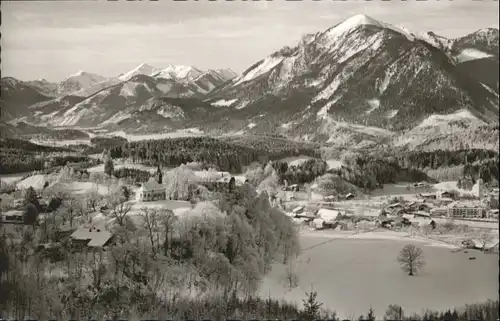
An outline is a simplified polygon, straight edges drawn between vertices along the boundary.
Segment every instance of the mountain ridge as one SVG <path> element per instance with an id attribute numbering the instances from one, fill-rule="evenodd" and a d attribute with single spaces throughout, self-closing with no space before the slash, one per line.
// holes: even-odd
<path id="1" fill-rule="evenodd" d="M 238 76 L 231 69 L 203 70 L 190 66 L 171 65 L 162 69 L 146 64 L 142 64 L 115 78 L 109 78 L 71 96 L 59 97 L 41 105 L 32 104 L 31 111 L 40 114 L 27 116 L 29 121 L 39 123 L 50 115 L 50 126 L 85 126 L 110 128 L 122 130 L 148 130 L 148 124 L 154 130 L 196 127 L 207 132 L 248 134 L 263 133 L 277 133 L 296 139 L 328 142 L 340 135 L 364 134 L 363 139 L 377 139 L 413 129 L 433 115 L 450 115 L 465 110 L 483 123 L 498 123 L 498 68 L 493 69 L 498 63 L 498 28 L 482 29 L 452 40 L 430 32 L 415 34 L 402 27 L 394 26 L 365 15 L 355 15 L 325 30 L 302 36 L 294 46 L 286 46 L 257 61 Z M 182 117 L 189 108 L 197 108 L 198 112 Z M 177 99 L 168 103 L 163 99 Z"/>

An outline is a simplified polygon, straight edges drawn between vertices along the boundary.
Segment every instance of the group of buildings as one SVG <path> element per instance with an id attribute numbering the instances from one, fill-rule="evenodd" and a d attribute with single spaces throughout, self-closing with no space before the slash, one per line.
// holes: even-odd
<path id="1" fill-rule="evenodd" d="M 498 215 L 499 197 L 498 188 L 494 188 L 490 190 L 485 188 L 481 179 L 478 179 L 469 195 L 459 195 L 458 193 L 445 191 L 439 191 L 435 193 L 419 193 L 418 197 L 432 206 L 429 211 L 431 216 L 443 216 L 460 219 L 476 219 L 487 218 L 498 219 Z"/>
<path id="2" fill-rule="evenodd" d="M 240 186 L 244 184 L 246 180 L 243 176 L 231 176 L 231 174 L 227 172 L 219 172 L 199 171 L 195 173 L 193 180 L 192 178 L 189 183 L 195 185 L 204 185 L 208 187 L 220 188 L 229 186 L 234 182 L 235 186 Z M 142 184 L 136 193 L 136 200 L 138 201 L 145 202 L 161 200 L 165 200 L 172 196 L 167 196 L 167 185 L 163 181 L 162 173 L 159 169 L 154 178 L 147 182 Z M 173 198 L 177 200 L 177 197 Z"/>

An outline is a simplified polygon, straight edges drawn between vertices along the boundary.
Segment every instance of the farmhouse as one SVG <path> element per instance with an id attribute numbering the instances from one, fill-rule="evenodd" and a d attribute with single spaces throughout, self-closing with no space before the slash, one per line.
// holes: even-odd
<path id="1" fill-rule="evenodd" d="M 444 198 L 448 198 L 453 199 L 455 196 L 455 194 L 448 191 L 438 191 L 436 195 L 437 195 L 437 197 L 441 199 Z"/>
<path id="2" fill-rule="evenodd" d="M 142 184 L 138 190 L 136 194 L 136 199 L 139 201 L 145 201 L 166 200 L 166 188 L 164 185 L 160 184 L 153 180 Z"/>
<path id="3" fill-rule="evenodd" d="M 303 213 L 304 210 L 304 206 L 299 206 L 295 208 L 292 211 L 295 215 Z"/>
<path id="4" fill-rule="evenodd" d="M 322 209 L 319 209 L 316 215 L 320 218 L 329 223 L 330 222 L 334 222 L 337 217 L 337 216 L 341 214 L 340 211 L 321 208 Z"/>
<path id="5" fill-rule="evenodd" d="M 419 198 L 426 199 L 436 199 L 436 194 L 434 193 L 419 193 L 418 196 Z"/>
<path id="6" fill-rule="evenodd" d="M 113 240 L 113 234 L 102 227 L 97 227 L 93 226 L 89 227 L 83 227 L 85 226 L 79 228 L 71 235 L 72 245 L 78 248 L 88 247 L 95 248 L 101 248 L 106 246 L 110 244 Z"/>

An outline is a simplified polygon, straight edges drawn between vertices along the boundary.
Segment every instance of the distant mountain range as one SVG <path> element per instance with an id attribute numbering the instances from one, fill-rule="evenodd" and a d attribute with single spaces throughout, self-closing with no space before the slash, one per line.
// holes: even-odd
<path id="1" fill-rule="evenodd" d="M 151 132 L 193 127 L 215 134 L 277 133 L 297 139 L 332 142 L 343 136 L 347 141 L 356 135 L 359 143 L 379 142 L 422 126 L 433 127 L 437 119 L 458 122 L 482 126 L 498 123 L 499 86 L 498 75 L 499 66 L 498 29 L 482 29 L 457 39 L 448 39 L 430 32 L 423 34 L 414 34 L 402 27 L 393 26 L 364 15 L 356 15 L 324 31 L 304 36 L 294 47 L 285 47 L 252 65 L 239 76 L 230 70 L 201 70 L 191 66 L 170 65 L 162 69 L 143 64 L 114 78 L 107 78 L 84 72 L 74 74 L 58 84 L 41 81 L 22 82 L 11 78 L 1 78 L 2 94 L 3 120 L 71 127 L 100 127 L 112 130 Z"/>

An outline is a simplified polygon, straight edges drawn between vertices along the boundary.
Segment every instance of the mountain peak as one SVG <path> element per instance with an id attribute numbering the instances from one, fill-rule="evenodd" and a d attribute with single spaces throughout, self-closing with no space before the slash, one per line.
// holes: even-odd
<path id="1" fill-rule="evenodd" d="M 416 37 L 405 28 L 396 26 L 386 23 L 377 20 L 367 15 L 363 14 L 357 14 L 348 18 L 342 22 L 329 29 L 324 33 L 329 37 L 336 37 L 341 35 L 346 34 L 355 29 L 361 26 L 374 26 L 383 29 L 387 29 L 405 36 L 408 40 L 413 41 Z"/>
<path id="2" fill-rule="evenodd" d="M 146 63 L 142 63 L 136 67 L 128 72 L 119 76 L 119 79 L 125 81 L 130 79 L 134 76 L 140 74 L 151 76 L 159 72 L 159 69 L 152 66 Z"/>
<path id="3" fill-rule="evenodd" d="M 85 74 L 86 74 L 86 72 L 82 70 L 79 70 L 79 71 L 75 73 L 70 75 L 68 78 L 81 76 Z"/>
<path id="4" fill-rule="evenodd" d="M 357 14 L 350 17 L 343 22 L 343 24 L 347 24 L 352 26 L 363 25 L 372 25 L 381 26 L 381 23 L 373 18 L 364 14 Z"/>

